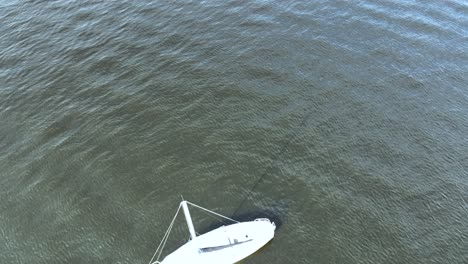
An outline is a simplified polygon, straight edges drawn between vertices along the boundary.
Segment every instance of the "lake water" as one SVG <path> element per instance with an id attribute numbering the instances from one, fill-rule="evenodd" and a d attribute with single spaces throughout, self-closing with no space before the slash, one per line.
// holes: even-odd
<path id="1" fill-rule="evenodd" d="M 468 263 L 468 3 L 462 0 L 262 1 L 258 0 L 160 1 L 104 1 L 92 0 L 66 1 L 0 0 L 0 263 L 148 263 L 171 220 L 181 198 L 236 218 L 269 216 L 279 224 L 273 243 L 242 263 L 270 264 L 277 263 Z M 188 234 L 183 217 L 179 217 L 167 246 L 166 254 L 186 241 Z M 206 230 L 217 221 L 192 209 L 196 230 Z"/>

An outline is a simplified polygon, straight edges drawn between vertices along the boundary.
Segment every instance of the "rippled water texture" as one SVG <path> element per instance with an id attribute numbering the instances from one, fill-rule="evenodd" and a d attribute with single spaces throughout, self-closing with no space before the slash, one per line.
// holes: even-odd
<path id="1" fill-rule="evenodd" d="M 147 263 L 169 224 L 181 197 L 232 217 L 270 216 L 281 224 L 272 243 L 243 263 L 468 263 L 468 3 L 462 0 L 266 1 L 229 0 L 191 1 L 26 1 L 0 0 L 0 263 Z M 168 243 L 166 253 L 185 242 L 189 235 L 181 217 Z M 217 222 L 193 209 L 196 228 L 201 232 Z"/>

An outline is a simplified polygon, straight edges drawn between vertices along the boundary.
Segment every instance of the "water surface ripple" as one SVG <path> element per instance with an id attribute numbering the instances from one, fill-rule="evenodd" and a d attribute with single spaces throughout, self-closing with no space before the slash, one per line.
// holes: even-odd
<path id="1" fill-rule="evenodd" d="M 171 1 L 35 1 L 0 1 L 0 241 L 0 263 L 147 263 L 164 233 L 182 195 L 193 202 L 233 217 L 271 216 L 281 223 L 273 243 L 244 263 L 468 263 L 468 90 L 468 4 L 462 0 L 264 1 L 255 0 Z M 168 244 L 168 252 L 186 241 L 188 233 L 181 217 Z M 198 231 L 213 226 L 213 219 L 193 211 Z"/>

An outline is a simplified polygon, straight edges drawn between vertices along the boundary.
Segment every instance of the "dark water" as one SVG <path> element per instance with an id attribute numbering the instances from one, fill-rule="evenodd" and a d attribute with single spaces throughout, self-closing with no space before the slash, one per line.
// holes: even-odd
<path id="1" fill-rule="evenodd" d="M 468 263 L 468 3 L 462 0 L 266 1 L 94 1 L 18 1 L 0 0 L 0 263 L 147 263 L 165 231 L 183 194 L 186 199 L 227 215 L 250 215 L 267 212 L 282 222 L 273 243 L 243 263 Z M 189 236 L 181 218 L 167 247 L 170 251 Z M 192 212 L 199 230 L 214 224 L 210 217 Z"/>

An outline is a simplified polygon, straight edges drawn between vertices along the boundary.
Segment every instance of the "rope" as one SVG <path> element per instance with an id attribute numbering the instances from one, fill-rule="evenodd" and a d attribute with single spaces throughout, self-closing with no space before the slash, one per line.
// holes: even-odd
<path id="1" fill-rule="evenodd" d="M 209 210 L 197 205 L 187 201 L 187 203 L 193 206 L 205 211 L 213 214 L 220 217 L 231 221 L 237 223 L 239 223 L 239 221 L 237 221 L 231 218 L 224 216 L 213 211 Z"/>
<path id="2" fill-rule="evenodd" d="M 218 217 L 209 213 L 205 211 L 201 211 L 202 213 L 208 216 L 221 222 L 221 223 L 225 223 L 226 221 L 226 220 L 220 217 Z"/>
<path id="3" fill-rule="evenodd" d="M 286 138 L 291 138 L 290 140 L 286 141 L 286 142 L 277 153 L 272 156 L 271 161 L 269 165 L 260 176 L 254 183 L 250 189 L 250 194 L 254 191 L 267 175 L 269 175 L 279 157 L 286 151 L 289 146 L 296 138 L 296 130 L 298 130 L 306 126 L 306 122 L 313 113 L 314 112 L 310 111 L 301 118 L 299 123 L 296 125 L 296 129 L 291 129 Z M 248 195 L 246 195 L 242 200 L 237 208 L 233 213 L 232 215 L 235 216 L 247 200 L 248 199 Z"/>
<path id="4" fill-rule="evenodd" d="M 158 246 L 154 254 L 149 263 L 150 264 L 159 263 L 159 261 L 158 261 L 161 255 L 165 245 L 168 239 L 169 235 L 171 231 L 177 216 L 180 210 L 181 206 L 179 204 L 179 206 L 176 213 L 173 218 L 169 226 L 164 235 L 162 240 Z M 158 255 L 156 259 L 157 260 L 153 262 L 154 258 L 155 260 L 156 255 Z M 159 255 L 158 253 L 159 251 Z"/>

